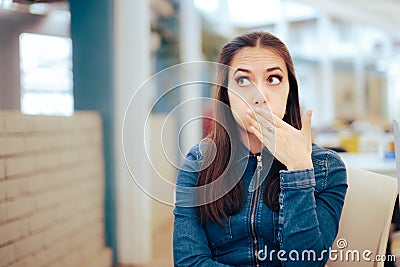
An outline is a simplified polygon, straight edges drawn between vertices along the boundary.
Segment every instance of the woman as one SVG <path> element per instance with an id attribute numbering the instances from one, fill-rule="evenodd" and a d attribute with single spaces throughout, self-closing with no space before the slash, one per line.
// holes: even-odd
<path id="1" fill-rule="evenodd" d="M 329 249 L 335 238 L 347 188 L 345 165 L 334 152 L 321 148 L 311 143 L 311 111 L 307 111 L 302 122 L 298 97 L 298 88 L 292 60 L 286 47 L 277 37 L 265 32 L 249 32 L 235 38 L 226 44 L 220 52 L 217 90 L 212 131 L 205 140 L 190 150 L 178 173 L 174 228 L 174 266 L 324 266 L 329 257 Z"/>

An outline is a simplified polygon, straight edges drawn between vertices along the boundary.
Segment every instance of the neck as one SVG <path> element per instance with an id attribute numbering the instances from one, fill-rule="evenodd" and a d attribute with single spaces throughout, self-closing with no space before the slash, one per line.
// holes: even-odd
<path id="1" fill-rule="evenodd" d="M 248 132 L 245 130 L 241 128 L 239 130 L 239 137 L 241 141 L 244 145 L 252 154 L 256 154 L 261 152 L 261 151 L 264 146 L 260 140 L 253 134 Z"/>

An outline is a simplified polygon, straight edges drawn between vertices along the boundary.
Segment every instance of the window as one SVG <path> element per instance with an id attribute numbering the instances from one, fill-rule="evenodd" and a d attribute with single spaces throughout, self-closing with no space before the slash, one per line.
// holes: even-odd
<path id="1" fill-rule="evenodd" d="M 387 93 L 388 99 L 388 116 L 389 120 L 397 119 L 398 121 L 400 118 L 400 79 L 398 74 L 399 74 L 400 65 L 399 60 L 400 60 L 400 56 L 394 56 L 389 65 L 388 74 L 388 95 Z"/>
<path id="2" fill-rule="evenodd" d="M 20 34 L 20 45 L 21 99 L 21 111 L 26 114 L 42 114 L 49 115 L 72 116 L 74 108 L 73 100 L 72 59 L 72 43 L 70 38 L 52 36 L 26 33 Z"/>

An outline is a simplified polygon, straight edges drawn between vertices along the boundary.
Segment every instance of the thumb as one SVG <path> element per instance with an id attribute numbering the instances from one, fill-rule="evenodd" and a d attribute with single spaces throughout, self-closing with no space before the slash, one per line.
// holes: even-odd
<path id="1" fill-rule="evenodd" d="M 304 116 L 301 132 L 306 135 L 310 137 L 311 139 L 311 126 L 312 116 L 313 110 L 307 110 Z"/>

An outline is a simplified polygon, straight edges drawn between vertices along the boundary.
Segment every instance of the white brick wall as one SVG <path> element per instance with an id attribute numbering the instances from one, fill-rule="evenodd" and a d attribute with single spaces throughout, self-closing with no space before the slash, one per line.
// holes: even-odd
<path id="1" fill-rule="evenodd" d="M 0 115 L 0 267 L 43 266 L 79 267 L 84 266 L 111 266 L 111 251 L 104 246 L 104 175 L 101 120 L 96 112 L 79 112 L 70 117 L 30 116 L 11 111 L 2 111 Z"/>
<path id="2" fill-rule="evenodd" d="M 1 158 L 0 159 L 0 182 L 3 178 L 4 180 L 5 174 L 5 160 Z"/>

